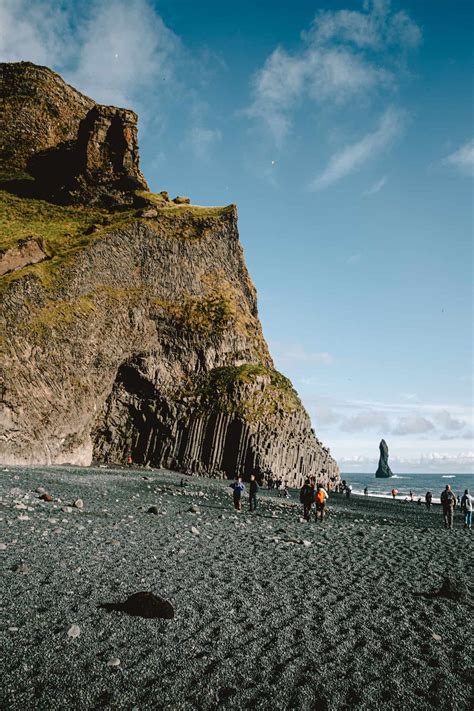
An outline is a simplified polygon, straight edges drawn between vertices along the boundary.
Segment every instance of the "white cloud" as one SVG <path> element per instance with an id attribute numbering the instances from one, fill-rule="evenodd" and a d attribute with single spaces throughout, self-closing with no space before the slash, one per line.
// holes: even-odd
<path id="1" fill-rule="evenodd" d="M 341 424 L 340 429 L 346 432 L 358 432 L 369 429 L 373 429 L 380 433 L 389 430 L 389 421 L 385 413 L 375 410 L 367 410 L 345 418 Z"/>
<path id="2" fill-rule="evenodd" d="M 198 160 L 204 161 L 208 159 L 211 151 L 222 139 L 222 134 L 220 130 L 207 128 L 199 126 L 195 126 L 190 129 L 187 137 L 186 144 L 190 147 L 193 154 Z"/>
<path id="3" fill-rule="evenodd" d="M 349 145 L 338 151 L 331 157 L 324 171 L 311 184 L 311 189 L 316 191 L 323 189 L 345 177 L 381 152 L 388 149 L 399 136 L 406 120 L 406 112 L 391 107 L 384 113 L 375 131 L 367 134 L 357 142 Z"/>
<path id="4" fill-rule="evenodd" d="M 379 192 L 385 185 L 387 181 L 387 176 L 383 176 L 383 177 L 370 186 L 363 194 L 365 196 L 370 196 L 375 194 Z"/>
<path id="5" fill-rule="evenodd" d="M 474 175 L 474 138 L 464 144 L 444 159 L 442 164 L 446 165 L 453 166 L 463 173 L 469 175 Z"/>
<path id="6" fill-rule="evenodd" d="M 29 61 L 39 64 L 54 64 L 67 61 L 74 47 L 70 24 L 70 15 L 61 4 L 50 0 L 38 0 L 34 3 L 27 0 L 2 0 L 0 4 L 0 61 Z"/>
<path id="7" fill-rule="evenodd" d="M 460 420 L 456 418 L 453 418 L 451 414 L 446 410 L 441 410 L 433 415 L 434 420 L 440 428 L 450 431 L 463 429 L 467 424 L 464 420 Z"/>
<path id="8" fill-rule="evenodd" d="M 404 11 L 392 13 L 389 0 L 374 0 L 370 2 L 364 2 L 364 12 L 343 10 L 339 11 L 319 11 L 314 20 L 309 36 L 317 43 L 325 43 L 335 40 L 340 40 L 360 48 L 375 50 L 380 50 L 385 47 L 396 46 L 405 49 L 417 47 L 421 40 L 421 32 L 419 28 Z"/>
<path id="9" fill-rule="evenodd" d="M 331 105 L 340 106 L 359 96 L 365 98 L 376 90 L 391 88 L 396 85 L 403 53 L 417 45 L 421 38 L 421 31 L 405 12 L 392 13 L 389 2 L 376 0 L 365 4 L 363 11 L 322 11 L 317 14 L 309 31 L 301 33 L 304 43 L 299 50 L 291 54 L 282 47 L 278 47 L 268 56 L 263 65 L 254 75 L 252 83 L 253 101 L 244 113 L 263 122 L 277 145 L 282 145 L 291 127 L 293 114 L 303 99 L 308 98 L 318 106 L 326 108 Z"/>
<path id="10" fill-rule="evenodd" d="M 429 419 L 417 414 L 413 414 L 400 418 L 398 422 L 392 431 L 393 434 L 404 435 L 419 434 L 428 432 L 434 429 L 434 425 Z"/>

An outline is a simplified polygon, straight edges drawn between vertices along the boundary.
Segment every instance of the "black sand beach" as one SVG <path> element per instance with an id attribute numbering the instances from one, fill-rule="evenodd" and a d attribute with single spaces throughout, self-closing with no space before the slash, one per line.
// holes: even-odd
<path id="1" fill-rule="evenodd" d="M 179 487 L 181 476 L 160 471 L 77 470 L 61 469 L 4 470 L 1 477 L 3 590 L 2 601 L 2 709 L 215 709 L 469 709 L 472 689 L 472 587 L 462 600 L 417 595 L 439 589 L 446 574 L 462 589 L 470 584 L 471 533 L 463 530 L 460 514 L 456 514 L 454 531 L 444 531 L 439 507 L 429 512 L 416 504 L 332 495 L 328 519 L 323 524 L 301 522 L 296 492 L 288 502 L 264 491 L 257 514 L 233 512 L 229 482 L 186 478 L 186 488 Z M 173 620 L 146 619 L 100 608 L 100 604 L 120 602 L 138 591 L 150 591 L 169 600 L 176 610 Z M 35 491 L 40 485 L 54 496 L 54 503 L 42 502 Z M 85 508 L 61 510 L 80 497 Z M 80 627 L 80 635 L 74 638 L 67 635 L 73 624 Z M 159 514 L 146 512 L 154 504 Z M 200 513 L 188 511 L 194 503 Z"/>

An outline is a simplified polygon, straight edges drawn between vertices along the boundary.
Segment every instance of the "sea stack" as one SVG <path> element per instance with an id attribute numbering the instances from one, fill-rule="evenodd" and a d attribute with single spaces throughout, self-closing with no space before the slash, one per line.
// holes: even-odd
<path id="1" fill-rule="evenodd" d="M 388 446 L 384 439 L 382 439 L 379 446 L 380 452 L 380 457 L 379 461 L 378 468 L 375 474 L 376 478 L 389 478 L 393 475 L 391 470 L 388 464 L 388 459 L 389 455 Z"/>
<path id="2" fill-rule="evenodd" d="M 0 315 L 0 461 L 5 464 L 28 465 L 60 464 L 89 465 L 93 462 L 148 464 L 197 475 L 226 477 L 258 475 L 269 469 L 292 486 L 299 486 L 308 475 L 328 485 L 339 480 L 338 465 L 315 435 L 310 419 L 290 381 L 275 370 L 258 316 L 256 292 L 247 270 L 238 232 L 236 206 L 198 207 L 182 196 L 171 200 L 166 191 L 151 194 L 139 166 L 137 115 L 128 109 L 100 106 L 71 87 L 50 69 L 27 63 L 0 64 L 0 99 L 6 106 L 0 121 L 0 212 L 5 216 L 0 227 L 0 289 L 3 304 Z"/>

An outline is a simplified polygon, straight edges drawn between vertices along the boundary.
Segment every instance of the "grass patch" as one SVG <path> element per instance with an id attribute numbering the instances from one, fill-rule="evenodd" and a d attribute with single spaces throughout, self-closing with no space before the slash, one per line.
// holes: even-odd
<path id="1" fill-rule="evenodd" d="M 205 378 L 201 380 L 194 391 L 194 395 L 198 402 L 201 409 L 206 412 L 215 411 L 237 414 L 248 421 L 259 421 L 292 412 L 301 406 L 300 400 L 289 379 L 274 369 L 258 364 L 249 363 L 238 366 L 230 366 L 213 369 Z"/>

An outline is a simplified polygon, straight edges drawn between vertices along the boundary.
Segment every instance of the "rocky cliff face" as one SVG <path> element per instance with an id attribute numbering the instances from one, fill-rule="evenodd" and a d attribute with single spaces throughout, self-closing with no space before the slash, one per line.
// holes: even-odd
<path id="1" fill-rule="evenodd" d="M 86 106 L 71 139 L 76 157 L 73 179 L 66 182 L 71 206 L 11 193 L 11 184 L 0 186 L 0 207 L 6 216 L 0 232 L 0 268 L 3 262 L 1 322 L 2 344 L 1 372 L 2 410 L 0 425 L 0 462 L 21 464 L 69 462 L 86 465 L 93 461 L 124 462 L 130 453 L 135 462 L 213 476 L 232 476 L 266 468 L 298 485 L 304 476 L 315 475 L 327 483 L 338 478 L 337 464 L 315 436 L 308 417 L 289 380 L 274 370 L 258 317 L 255 290 L 248 274 L 238 236 L 236 207 L 206 208 L 170 202 L 166 193 L 150 195 L 139 172 L 135 114 L 118 108 Z M 13 65 L 3 69 L 10 78 L 16 66 L 21 76 L 25 65 Z M 47 183 L 47 173 L 35 172 L 37 183 Z M 83 106 L 84 97 L 78 96 L 76 105 Z M 89 206 L 79 206 L 90 194 Z M 67 108 L 75 103 L 68 93 Z M 59 78 L 51 73 L 54 87 Z"/>

